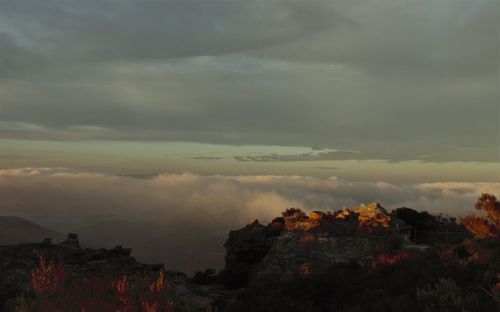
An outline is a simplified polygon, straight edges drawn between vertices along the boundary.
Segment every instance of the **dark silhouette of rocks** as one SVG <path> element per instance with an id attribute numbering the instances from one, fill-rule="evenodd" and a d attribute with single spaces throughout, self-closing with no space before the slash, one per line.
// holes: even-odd
<path id="1" fill-rule="evenodd" d="M 118 246 L 112 249 L 93 249 L 80 247 L 77 234 L 71 232 L 65 241 L 59 244 L 53 244 L 51 239 L 46 239 L 39 243 L 27 243 L 14 246 L 0 246 L 0 308 L 8 297 L 12 297 L 21 292 L 30 292 L 31 288 L 31 271 L 39 265 L 39 257 L 42 253 L 46 259 L 64 263 L 76 277 L 87 277 L 109 275 L 128 275 L 156 273 L 164 267 L 160 264 L 156 265 L 149 265 L 140 263 L 130 256 L 131 250 Z"/>
<path id="2" fill-rule="evenodd" d="M 59 244 L 53 244 L 51 239 L 47 238 L 39 243 L 30 243 L 8 246 L 0 246 L 0 312 L 8 299 L 13 298 L 22 293 L 32 294 L 31 283 L 31 273 L 39 264 L 39 257 L 42 253 L 46 260 L 64 264 L 64 265 L 75 279 L 111 276 L 124 276 L 142 278 L 146 276 L 156 277 L 161 269 L 165 268 L 163 264 L 145 264 L 137 262 L 135 258 L 131 257 L 131 249 L 119 245 L 110 249 L 99 248 L 101 249 L 81 248 L 77 233 L 70 233 L 65 241 Z M 189 307 L 189 311 L 212 311 L 215 306 L 223 306 L 235 299 L 235 292 L 225 289 L 220 285 L 198 285 L 190 283 L 186 275 L 180 272 L 167 270 L 164 275 L 174 288 L 177 297 L 184 305 Z"/>
<path id="3" fill-rule="evenodd" d="M 225 245 L 226 250 L 225 265 L 224 273 L 226 286 L 230 288 L 236 288 L 243 287 L 247 284 L 249 275 L 252 269 L 268 252 L 271 246 L 271 242 L 266 235 L 266 227 L 262 225 L 257 220 L 239 230 L 229 232 L 229 237 Z"/>

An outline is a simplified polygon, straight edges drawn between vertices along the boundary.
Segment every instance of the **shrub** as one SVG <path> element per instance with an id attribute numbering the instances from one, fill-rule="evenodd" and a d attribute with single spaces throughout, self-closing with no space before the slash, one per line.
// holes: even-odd
<path id="1" fill-rule="evenodd" d="M 216 271 L 212 269 L 209 268 L 202 272 L 203 271 L 196 271 L 193 278 L 192 277 L 191 282 L 196 284 L 203 285 L 208 285 L 212 284 L 217 280 Z"/>
<path id="2" fill-rule="evenodd" d="M 21 294 L 16 297 L 7 301 L 5 308 L 6 312 L 34 312 L 36 308 L 35 301 L 33 298 L 25 294 Z"/>
<path id="3" fill-rule="evenodd" d="M 443 279 L 443 278 L 433 285 L 429 285 L 423 288 L 418 288 L 416 294 L 419 301 L 425 311 L 432 312 L 470 311 L 477 303 L 477 296 L 472 293 L 466 292 L 451 279 Z"/>
<path id="4" fill-rule="evenodd" d="M 117 276 L 107 276 L 77 277 L 72 276 L 70 270 L 64 267 L 60 262 L 56 263 L 40 254 L 39 259 L 39 266 L 32 271 L 32 286 L 36 297 L 31 301 L 23 297 L 19 297 L 16 302 L 10 304 L 15 306 L 13 311 L 20 312 L 39 312 L 52 311 L 63 312 L 67 311 L 124 312 L 134 312 L 138 311 L 151 312 L 173 311 L 179 306 L 176 301 L 171 288 L 166 279 L 164 270 L 160 271 L 158 275 L 153 278 L 149 276 L 138 276 L 130 277 L 125 275 Z"/>

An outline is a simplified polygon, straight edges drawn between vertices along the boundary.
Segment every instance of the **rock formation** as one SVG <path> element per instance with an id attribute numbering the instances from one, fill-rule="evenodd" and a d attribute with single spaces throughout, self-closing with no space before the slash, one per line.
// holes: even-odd
<path id="1" fill-rule="evenodd" d="M 338 266 L 343 266 L 352 264 L 363 265 L 375 255 L 393 249 L 405 241 L 404 231 L 406 227 L 402 221 L 392 218 L 377 202 L 339 211 L 326 213 L 314 211 L 307 215 L 299 209 L 291 208 L 282 213 L 282 217 L 278 217 L 266 226 L 260 224 L 256 221 L 239 230 L 231 232 L 225 246 L 227 250 L 225 270 L 223 274 L 226 286 L 231 288 L 244 287 L 251 279 L 268 274 L 309 274 Z"/>
<path id="2" fill-rule="evenodd" d="M 156 264 L 152 265 L 139 263 L 131 255 L 131 249 L 118 246 L 111 249 L 101 249 L 81 248 L 77 234 L 71 232 L 65 241 L 59 244 L 53 244 L 51 240 L 47 238 L 40 243 L 29 243 L 12 246 L 0 246 L 0 311 L 2 311 L 6 301 L 22 293 L 32 293 L 31 274 L 39 265 L 40 255 L 43 255 L 46 261 L 53 261 L 57 263 L 63 263 L 72 276 L 77 279 L 110 276 L 122 276 L 142 278 L 148 276 L 156 277 L 163 268 L 163 264 Z M 206 286 L 192 284 L 184 273 L 173 271 L 165 271 L 164 273 L 177 298 L 187 311 L 215 311 L 215 306 L 222 306 L 234 299 L 234 293 L 216 285 Z"/>
<path id="3" fill-rule="evenodd" d="M 70 233 L 65 241 L 59 244 L 52 244 L 51 239 L 46 239 L 40 243 L 29 243 L 12 246 L 0 246 L 0 300 L 0 307 L 4 306 L 2 300 L 5 300 L 21 292 L 30 292 L 31 286 L 31 272 L 39 265 L 39 256 L 43 255 L 46 259 L 64 263 L 76 277 L 100 276 L 106 274 L 127 275 L 156 273 L 162 269 L 164 265 L 149 265 L 138 263 L 134 258 L 130 256 L 131 250 L 118 246 L 112 249 L 99 249 L 81 248 L 76 234 Z"/>

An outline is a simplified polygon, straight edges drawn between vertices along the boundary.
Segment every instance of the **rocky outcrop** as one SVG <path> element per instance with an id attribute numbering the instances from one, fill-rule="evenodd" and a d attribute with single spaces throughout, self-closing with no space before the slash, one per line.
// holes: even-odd
<path id="1" fill-rule="evenodd" d="M 237 231 L 231 232 L 225 246 L 227 250 L 226 265 L 223 276 L 228 287 L 244 287 L 251 280 L 257 277 L 268 274 L 298 274 L 305 275 L 323 271 L 333 267 L 353 264 L 358 265 L 365 265 L 375 255 L 394 249 L 405 241 L 401 229 L 406 228 L 403 221 L 392 218 L 378 203 L 372 203 L 334 212 L 326 212 L 314 211 L 307 215 L 299 209 L 293 208 L 287 210 L 279 217 L 266 226 L 260 224 L 256 221 Z"/>
<path id="2" fill-rule="evenodd" d="M 224 273 L 225 277 L 225 285 L 229 288 L 238 288 L 247 285 L 247 279 L 253 267 L 267 254 L 271 244 L 266 235 L 266 227 L 262 225 L 256 220 L 254 222 L 237 231 L 230 231 L 228 240 L 225 245 L 227 251 L 225 259 L 226 263 Z"/>
<path id="3" fill-rule="evenodd" d="M 137 274 L 143 274 L 156 273 L 162 269 L 164 265 L 148 265 L 137 262 L 134 258 L 130 256 L 131 250 L 117 246 L 112 249 L 99 249 L 81 248 L 76 234 L 71 233 L 65 241 L 59 244 L 52 244 L 51 239 L 46 239 L 40 243 L 29 243 L 12 246 L 0 246 L 0 308 L 5 300 L 16 295 L 21 292 L 30 292 L 31 288 L 31 273 L 39 264 L 39 258 L 42 254 L 46 260 L 63 263 L 75 277 L 84 277 L 108 275 L 124 275 L 131 276 Z M 175 275 L 173 271 L 169 274 Z"/>
<path id="4" fill-rule="evenodd" d="M 70 233 L 65 241 L 59 244 L 53 244 L 50 238 L 38 243 L 30 243 L 11 246 L 0 246 L 0 312 L 8 299 L 13 298 L 21 293 L 31 293 L 31 274 L 35 268 L 39 267 L 40 255 L 43 255 L 45 260 L 63 264 L 72 277 L 77 279 L 114 276 L 119 277 L 126 276 L 132 278 L 136 277 L 143 278 L 149 276 L 156 278 L 163 268 L 163 264 L 150 265 L 137 262 L 131 255 L 131 249 L 118 246 L 111 249 L 102 249 L 81 248 L 77 234 Z M 220 308 L 233 301 L 236 296 L 235 292 L 225 289 L 220 285 L 198 285 L 191 283 L 184 273 L 173 271 L 164 271 L 165 277 L 184 311 L 220 311 Z M 237 254 L 240 260 L 249 254 Z"/>
<path id="5" fill-rule="evenodd" d="M 344 266 L 352 264 L 361 264 L 371 256 L 391 249 L 391 245 L 390 241 L 383 237 L 372 238 L 352 236 L 338 236 L 329 234 L 325 232 L 316 234 L 295 232 L 285 232 L 272 240 L 272 246 L 269 251 L 262 260 L 255 268 L 253 274 L 257 276 L 276 273 L 283 274 L 294 274 L 307 275 L 316 272 L 321 272 L 337 266 Z"/>

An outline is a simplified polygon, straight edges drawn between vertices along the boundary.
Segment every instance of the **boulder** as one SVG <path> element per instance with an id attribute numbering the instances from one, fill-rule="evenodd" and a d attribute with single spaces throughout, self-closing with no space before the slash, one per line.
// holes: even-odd
<path id="1" fill-rule="evenodd" d="M 257 220 L 239 230 L 230 232 L 228 240 L 224 245 L 226 249 L 225 268 L 223 273 L 225 285 L 229 288 L 237 288 L 246 286 L 249 275 L 254 265 L 260 261 L 267 253 L 270 247 L 271 242 L 267 239 L 266 232 L 266 227 L 261 225 Z"/>

